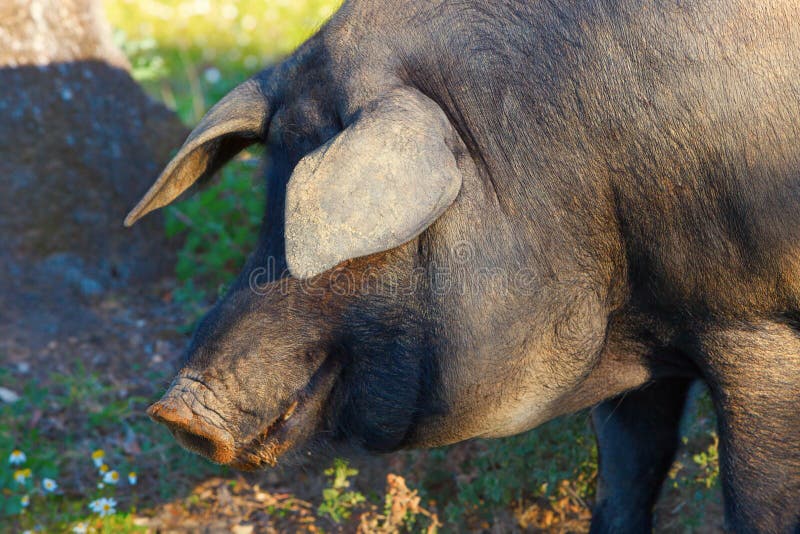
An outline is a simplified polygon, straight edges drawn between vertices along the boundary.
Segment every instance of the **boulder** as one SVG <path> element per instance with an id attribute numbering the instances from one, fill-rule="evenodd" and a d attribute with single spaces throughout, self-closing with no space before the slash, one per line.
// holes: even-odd
<path id="1" fill-rule="evenodd" d="M 180 145 L 187 131 L 173 112 L 151 99 L 131 77 L 126 57 L 113 45 L 111 32 L 103 17 L 101 3 L 93 0 L 3 0 L 0 4 L 0 230 L 0 306 L 0 320 L 36 322 L 36 317 L 48 317 L 44 330 L 56 333 L 80 303 L 100 298 L 109 290 L 139 286 L 171 274 L 175 244 L 167 241 L 163 229 L 163 219 L 158 214 L 131 230 L 121 225 L 126 214 L 168 161 L 171 149 Z"/>

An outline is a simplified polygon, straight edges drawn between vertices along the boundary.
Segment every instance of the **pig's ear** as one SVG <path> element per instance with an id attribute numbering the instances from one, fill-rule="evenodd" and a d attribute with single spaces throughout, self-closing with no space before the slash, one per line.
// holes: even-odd
<path id="1" fill-rule="evenodd" d="M 124 225 L 130 226 L 147 213 L 170 203 L 199 179 L 210 176 L 240 151 L 259 140 L 268 118 L 268 102 L 256 79 L 250 79 L 233 90 L 214 106 L 191 133 L 177 154 L 170 162 L 157 180 L 127 216 Z"/>
<path id="2" fill-rule="evenodd" d="M 462 179 L 451 147 L 456 146 L 456 134 L 444 113 L 434 102 L 416 90 L 404 88 L 395 90 L 376 101 L 362 112 L 356 121 L 327 143 L 302 159 L 295 168 L 287 186 L 285 224 L 286 258 L 291 273 L 298 278 L 307 278 L 328 270 L 342 261 L 394 248 L 416 237 L 438 218 L 456 198 L 461 186 Z"/>

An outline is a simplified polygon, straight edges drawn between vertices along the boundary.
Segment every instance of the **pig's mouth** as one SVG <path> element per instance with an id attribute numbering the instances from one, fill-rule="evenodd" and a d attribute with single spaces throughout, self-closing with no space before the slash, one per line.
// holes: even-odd
<path id="1" fill-rule="evenodd" d="M 275 466 L 280 456 L 285 452 L 307 440 L 315 430 L 337 375 L 338 366 L 326 362 L 312 377 L 307 386 L 301 390 L 283 413 L 251 438 L 245 441 L 237 448 L 236 457 L 229 465 L 241 470 L 252 471 L 268 466 Z"/>
<path id="2" fill-rule="evenodd" d="M 216 463 L 228 465 L 241 470 L 252 471 L 269 466 L 275 466 L 280 456 L 287 451 L 305 442 L 317 429 L 323 410 L 338 373 L 339 366 L 328 360 L 317 370 L 306 386 L 286 402 L 287 407 L 280 414 L 253 433 L 238 439 L 228 432 L 224 421 L 213 416 L 197 416 L 199 410 L 181 396 L 187 390 L 179 390 L 176 395 L 167 395 L 148 409 L 148 413 L 153 420 L 166 425 L 180 444 L 186 449 L 206 457 Z"/>

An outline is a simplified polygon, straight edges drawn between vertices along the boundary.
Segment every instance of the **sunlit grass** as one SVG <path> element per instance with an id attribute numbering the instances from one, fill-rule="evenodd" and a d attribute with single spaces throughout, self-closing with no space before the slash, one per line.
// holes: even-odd
<path id="1" fill-rule="evenodd" d="M 340 0 L 212 0 L 106 0 L 105 5 L 108 18 L 115 26 L 123 28 L 132 39 L 155 38 L 162 48 L 186 51 L 200 50 L 204 60 L 239 61 L 251 54 L 263 61 L 273 61 L 279 56 L 289 52 L 306 39 L 332 14 L 341 2 Z"/>
<path id="2" fill-rule="evenodd" d="M 152 58 L 163 67 L 160 77 L 146 75 L 140 78 L 149 90 L 178 112 L 187 123 L 194 123 L 210 105 L 237 83 L 288 54 L 317 30 L 337 10 L 341 0 L 110 0 L 105 0 L 106 15 L 117 32 L 118 42 L 133 44 L 126 51 L 131 58 L 135 70 Z M 138 49 L 143 42 L 145 50 Z"/>

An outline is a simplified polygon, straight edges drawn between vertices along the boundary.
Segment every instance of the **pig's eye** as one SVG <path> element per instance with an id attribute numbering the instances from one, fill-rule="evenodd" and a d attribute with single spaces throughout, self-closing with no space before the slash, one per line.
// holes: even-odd
<path id="1" fill-rule="evenodd" d="M 310 349 L 305 351 L 304 356 L 305 359 L 308 364 L 316 364 L 323 360 L 324 356 L 324 352 L 319 349 Z"/>

